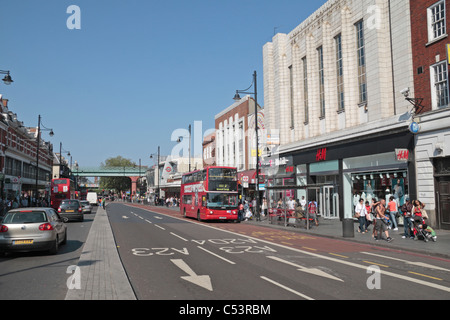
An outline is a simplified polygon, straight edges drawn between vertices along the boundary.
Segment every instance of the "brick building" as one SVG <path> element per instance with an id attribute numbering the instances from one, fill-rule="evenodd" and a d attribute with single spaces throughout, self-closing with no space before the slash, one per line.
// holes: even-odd
<path id="1" fill-rule="evenodd" d="M 2 199 L 18 197 L 25 195 L 28 197 L 35 197 L 36 183 L 36 172 L 37 174 L 37 184 L 40 196 L 48 195 L 50 186 L 52 167 L 53 148 L 52 144 L 41 139 L 41 143 L 39 151 L 39 169 L 36 168 L 37 152 L 37 128 L 29 128 L 24 126 L 23 122 L 19 121 L 16 114 L 9 110 L 8 101 L 0 96 L 0 162 Z"/>
<path id="2" fill-rule="evenodd" d="M 237 167 L 239 183 L 243 188 L 242 193 L 251 198 L 254 194 L 256 177 L 256 151 L 255 120 L 254 116 L 255 110 L 255 100 L 249 96 L 246 96 L 215 115 L 215 125 L 216 133 L 215 148 L 216 164 L 219 166 L 226 166 Z M 258 114 L 259 120 L 258 129 L 260 149 L 263 144 L 264 133 L 264 117 L 263 110 L 258 105 Z"/>
<path id="3" fill-rule="evenodd" d="M 418 197 L 426 206 L 427 213 L 430 217 L 430 224 L 443 229 L 450 229 L 450 131 L 449 82 L 448 75 L 449 55 L 448 46 L 450 42 L 448 35 L 450 11 L 450 1 L 446 0 L 410 0 L 414 83 L 414 93 L 410 94 L 409 98 L 423 99 L 414 119 L 419 125 L 419 130 L 416 136 L 416 156 Z"/>

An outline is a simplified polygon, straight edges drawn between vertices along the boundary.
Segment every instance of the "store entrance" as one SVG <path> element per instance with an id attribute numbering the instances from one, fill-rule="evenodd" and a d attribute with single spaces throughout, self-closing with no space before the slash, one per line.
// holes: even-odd
<path id="1" fill-rule="evenodd" d="M 323 186 L 321 189 L 322 207 L 321 205 L 322 209 L 321 215 L 322 213 L 323 218 L 328 219 L 334 219 L 339 218 L 339 194 L 335 191 L 335 187 L 333 186 Z"/>
<path id="2" fill-rule="evenodd" d="M 437 194 L 438 200 L 439 218 L 438 216 L 440 226 L 442 229 L 446 229 L 450 230 L 450 177 L 439 177 L 438 180 L 438 192 Z"/>
<path id="3" fill-rule="evenodd" d="M 335 219 L 339 218 L 339 201 L 338 186 L 327 185 L 325 186 L 308 188 L 308 201 L 316 201 L 318 205 L 318 212 L 321 217 L 325 219 Z"/>

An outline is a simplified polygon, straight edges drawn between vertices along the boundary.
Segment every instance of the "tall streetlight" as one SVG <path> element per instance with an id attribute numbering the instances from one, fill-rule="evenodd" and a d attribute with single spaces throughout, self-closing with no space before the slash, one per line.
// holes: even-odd
<path id="1" fill-rule="evenodd" d="M 50 131 L 49 134 L 51 138 L 54 134 L 53 130 L 46 127 L 42 125 L 41 120 L 41 116 L 39 114 L 38 119 L 38 123 L 37 138 L 37 142 L 36 161 L 36 167 L 35 186 L 35 201 L 37 202 L 38 192 L 38 188 L 39 168 L 39 158 L 40 140 L 40 135 L 41 131 Z M 41 125 L 44 128 L 42 129 L 41 130 Z"/>
<path id="2" fill-rule="evenodd" d="M 189 144 L 188 151 L 189 155 L 188 164 L 189 162 L 188 168 L 188 172 L 191 172 L 191 126 L 190 124 L 188 128 L 189 136 Z M 179 144 L 182 140 L 183 136 L 180 136 L 177 140 L 177 141 Z M 184 153 L 183 156 L 184 158 Z"/>
<path id="3" fill-rule="evenodd" d="M 1 80 L 3 81 L 5 85 L 9 85 L 13 82 L 14 82 L 11 77 L 10 75 L 10 71 L 2 70 L 0 70 L 0 74 L 5 74 L 5 77 Z"/>
<path id="4" fill-rule="evenodd" d="M 158 197 L 159 199 L 160 191 L 160 176 L 159 171 L 160 155 L 160 146 L 158 146 L 157 159 L 157 164 L 154 172 L 158 171 L 158 178 L 157 185 L 158 193 Z M 154 155 L 155 154 L 151 154 L 150 157 L 152 159 Z"/>
<path id="5" fill-rule="evenodd" d="M 62 148 L 62 142 L 60 142 L 60 153 L 59 158 L 60 162 L 59 167 L 60 177 L 61 177 L 63 172 L 62 171 L 62 152 L 67 153 L 68 156 L 71 156 L 70 151 L 67 151 Z"/>
<path id="6" fill-rule="evenodd" d="M 233 99 L 238 102 L 241 99 L 238 93 L 250 94 L 254 94 L 255 106 L 255 125 L 256 145 L 256 210 L 257 220 L 260 216 L 260 206 L 259 183 L 259 149 L 258 126 L 258 114 L 257 91 L 257 74 L 254 70 L 252 83 L 246 90 L 236 90 L 236 93 Z M 252 87 L 254 87 L 254 92 L 246 92 Z"/>

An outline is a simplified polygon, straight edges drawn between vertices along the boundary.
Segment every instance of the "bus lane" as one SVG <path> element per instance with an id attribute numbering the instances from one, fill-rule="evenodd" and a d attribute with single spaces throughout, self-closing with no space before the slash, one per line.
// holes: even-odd
<path id="1" fill-rule="evenodd" d="M 209 223 L 205 226 L 223 230 L 247 237 L 256 241 L 260 240 L 256 246 L 233 243 L 227 239 L 196 239 L 214 246 L 223 257 L 237 256 L 258 251 L 265 256 L 270 256 L 270 250 L 277 250 L 278 245 L 301 254 L 283 253 L 289 259 L 283 259 L 275 254 L 270 257 L 279 258 L 271 260 L 288 265 L 302 265 L 304 270 L 321 270 L 345 281 L 357 281 L 350 286 L 361 286 L 367 290 L 369 275 L 382 275 L 384 286 L 389 292 L 395 293 L 398 289 L 413 284 L 426 289 L 431 293 L 437 291 L 445 294 L 438 297 L 449 297 L 449 261 L 444 259 L 432 259 L 416 254 L 417 261 L 411 260 L 411 254 L 400 252 L 366 244 L 313 236 L 280 230 L 276 230 L 247 224 L 220 223 L 216 224 Z M 316 263 L 309 267 L 303 266 L 307 261 Z M 368 298 L 376 296 L 375 291 L 369 291 Z M 289 280 L 298 278 L 298 274 L 290 276 Z M 259 261 L 254 264 L 267 264 L 267 261 Z M 412 264 L 398 261 L 412 261 Z M 354 270 L 355 268 L 363 271 L 362 273 Z M 404 258 L 395 260 L 396 256 Z M 335 292 L 340 292 L 340 289 L 335 289 Z M 424 294 L 425 298 L 432 296 Z"/>

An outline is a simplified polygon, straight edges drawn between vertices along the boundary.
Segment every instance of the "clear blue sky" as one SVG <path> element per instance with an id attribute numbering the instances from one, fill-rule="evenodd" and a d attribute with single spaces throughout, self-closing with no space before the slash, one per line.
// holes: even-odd
<path id="1" fill-rule="evenodd" d="M 137 163 L 142 159 L 143 166 L 155 163 L 149 157 L 160 145 L 163 154 L 169 154 L 177 142 L 171 141 L 172 132 L 179 128 L 186 128 L 195 121 L 203 121 L 203 130 L 214 128 L 214 115 L 232 104 L 235 90 L 247 88 L 251 84 L 253 70 L 258 71 L 258 100 L 263 105 L 263 83 L 262 46 L 273 38 L 275 26 L 277 32 L 288 33 L 327 1 L 287 0 L 92 0 L 28 0 L 12 1 L 0 0 L 0 36 L 2 49 L 0 55 L 0 70 L 10 70 L 14 83 L 9 87 L 0 82 L 0 93 L 9 100 L 10 108 L 26 126 L 37 126 L 38 114 L 42 116 L 43 125 L 54 130 L 55 135 L 51 138 L 44 132 L 44 138 L 51 141 L 58 152 L 60 141 L 81 166 L 97 166 L 108 158 L 120 155 Z M 81 8 L 81 30 L 69 30 L 65 23 L 71 15 L 65 12 L 71 4 Z"/>

